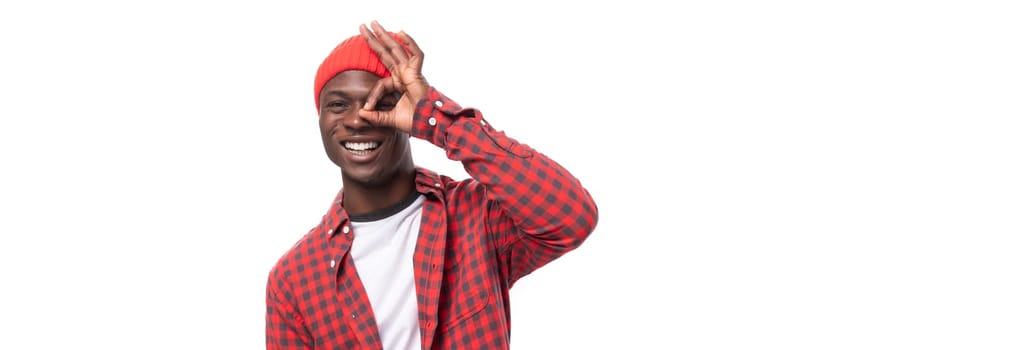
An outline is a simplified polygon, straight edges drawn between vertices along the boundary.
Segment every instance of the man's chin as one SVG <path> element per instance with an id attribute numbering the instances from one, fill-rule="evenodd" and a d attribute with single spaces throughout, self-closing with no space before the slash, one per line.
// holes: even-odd
<path id="1" fill-rule="evenodd" d="M 343 170 L 342 173 L 345 181 L 366 187 L 377 187 L 385 185 L 389 182 L 389 177 L 376 170 L 372 169 L 369 171 Z"/>

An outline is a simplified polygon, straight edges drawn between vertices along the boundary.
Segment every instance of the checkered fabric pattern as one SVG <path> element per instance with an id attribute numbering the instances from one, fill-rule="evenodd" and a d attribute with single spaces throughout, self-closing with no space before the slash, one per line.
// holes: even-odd
<path id="1" fill-rule="evenodd" d="M 463 108 L 432 87 L 427 97 L 418 103 L 411 135 L 431 142 L 445 150 L 448 158 L 461 161 L 471 178 L 459 181 L 419 168 L 415 187 L 426 197 L 418 242 L 413 261 L 422 349 L 509 349 L 510 321 L 509 289 L 522 277 L 579 246 L 595 228 L 599 216 L 595 202 L 575 177 L 548 157 L 492 128 L 476 109 Z M 268 349 L 382 349 L 373 312 L 349 253 L 353 239 L 349 217 L 341 206 L 341 191 L 322 220 L 283 255 L 270 271 L 267 289 L 266 340 Z"/>

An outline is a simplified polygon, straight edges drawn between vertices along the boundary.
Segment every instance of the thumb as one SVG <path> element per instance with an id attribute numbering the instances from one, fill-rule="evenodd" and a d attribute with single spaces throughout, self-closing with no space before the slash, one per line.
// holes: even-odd
<path id="1" fill-rule="evenodd" d="M 390 127 L 397 127 L 394 122 L 394 118 L 393 111 L 388 111 L 369 109 L 364 108 L 357 111 L 360 118 L 375 126 Z"/>

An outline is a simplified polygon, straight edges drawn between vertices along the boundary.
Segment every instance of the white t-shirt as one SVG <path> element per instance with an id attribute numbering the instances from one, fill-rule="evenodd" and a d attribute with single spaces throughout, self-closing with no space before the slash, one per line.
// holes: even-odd
<path id="1" fill-rule="evenodd" d="M 351 228 L 355 236 L 351 252 L 352 258 L 374 312 L 383 348 L 387 350 L 419 350 L 421 346 L 415 285 L 414 278 L 413 257 L 418 236 L 424 198 L 421 194 L 416 194 L 397 206 L 366 215 L 351 217 Z"/>

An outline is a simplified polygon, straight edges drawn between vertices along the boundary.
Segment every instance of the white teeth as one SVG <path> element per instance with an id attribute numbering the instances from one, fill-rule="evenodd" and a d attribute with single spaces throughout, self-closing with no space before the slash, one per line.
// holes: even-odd
<path id="1" fill-rule="evenodd" d="M 346 142 L 344 144 L 345 148 L 351 151 L 364 151 L 371 150 L 379 146 L 381 144 L 377 142 Z"/>

